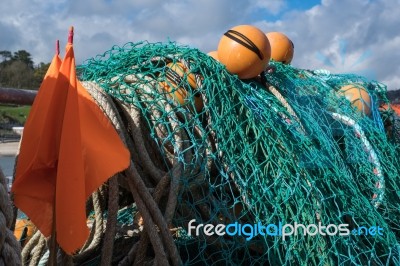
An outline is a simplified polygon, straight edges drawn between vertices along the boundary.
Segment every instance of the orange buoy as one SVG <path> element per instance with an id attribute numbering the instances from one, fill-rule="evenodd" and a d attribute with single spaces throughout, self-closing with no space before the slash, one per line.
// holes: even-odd
<path id="1" fill-rule="evenodd" d="M 14 231 L 14 235 L 17 240 L 21 243 L 21 246 L 24 246 L 29 240 L 32 237 L 35 230 L 35 227 L 33 223 L 28 219 L 17 219 L 16 222 Z"/>
<path id="2" fill-rule="evenodd" d="M 160 82 L 160 86 L 165 90 L 169 92 L 171 97 L 182 106 L 188 106 L 189 109 L 191 109 L 190 102 L 194 100 L 195 111 L 200 112 L 203 107 L 203 101 L 200 94 L 197 90 L 197 86 L 194 74 L 190 72 L 190 70 L 180 62 L 176 63 L 172 62 L 166 65 L 166 74 L 167 80 Z M 184 84 L 187 84 L 186 88 L 183 87 Z M 189 92 L 185 89 L 187 88 L 191 91 Z"/>
<path id="3" fill-rule="evenodd" d="M 284 64 L 290 64 L 293 58 L 294 52 L 294 46 L 292 41 L 284 34 L 280 32 L 267 32 L 266 35 L 269 41 L 271 48 L 271 59 L 275 60 L 276 61 L 281 62 Z"/>
<path id="4" fill-rule="evenodd" d="M 208 55 L 215 59 L 215 60 L 219 61 L 218 56 L 218 51 L 214 50 L 216 51 L 211 51 L 208 53 L 206 54 Z"/>
<path id="5" fill-rule="evenodd" d="M 371 98 L 367 90 L 363 87 L 359 85 L 355 84 L 347 84 L 349 85 L 342 86 L 339 91 L 338 90 L 339 95 L 345 96 L 347 100 L 349 100 L 354 107 L 358 110 L 368 116 L 371 112 Z"/>
<path id="6" fill-rule="evenodd" d="M 218 58 L 221 63 L 225 65 L 228 71 L 233 74 L 237 74 L 240 79 L 247 79 L 256 77 L 263 71 L 265 70 L 269 62 L 271 54 L 271 48 L 267 37 L 261 30 L 256 27 L 249 25 L 239 25 L 227 31 L 222 37 L 219 42 L 218 49 Z"/>

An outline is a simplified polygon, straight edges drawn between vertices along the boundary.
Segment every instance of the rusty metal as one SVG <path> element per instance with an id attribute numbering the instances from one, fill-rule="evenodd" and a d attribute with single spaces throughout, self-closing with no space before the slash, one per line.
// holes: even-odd
<path id="1" fill-rule="evenodd" d="M 16 88 L 4 88 L 0 87 L 0 104 L 7 104 L 28 105 L 32 105 L 33 102 L 37 94 L 37 90 L 14 89 Z"/>

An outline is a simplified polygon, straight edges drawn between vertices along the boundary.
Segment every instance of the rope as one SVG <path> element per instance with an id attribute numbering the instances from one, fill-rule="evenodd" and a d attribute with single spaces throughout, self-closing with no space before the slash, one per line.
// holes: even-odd
<path id="1" fill-rule="evenodd" d="M 21 254 L 22 258 L 22 264 L 24 265 L 28 265 L 31 257 L 32 252 L 37 244 L 38 244 L 42 236 L 41 232 L 38 229 L 33 235 L 31 239 L 27 242 L 22 250 Z"/>
<path id="2" fill-rule="evenodd" d="M 15 238 L 13 233 L 10 229 L 12 225 L 13 219 L 13 212 L 8 194 L 6 181 L 3 173 L 0 167 L 0 265 L 21 265 L 21 260 L 20 247 L 18 242 Z"/>
<path id="3" fill-rule="evenodd" d="M 168 264 L 167 255 L 162 246 L 163 241 L 169 241 L 166 247 L 170 254 L 170 257 L 174 265 L 180 265 L 179 258 L 179 254 L 173 241 L 166 224 L 160 216 L 158 207 L 149 193 L 137 169 L 131 163 L 131 167 L 127 170 L 127 180 L 131 191 L 140 212 L 143 217 L 143 220 L 145 224 L 146 231 L 149 237 L 155 252 L 156 252 L 156 260 L 163 265 Z M 88 88 L 89 92 L 93 92 L 96 85 L 88 83 L 83 84 Z M 117 130 L 123 128 L 120 122 L 113 120 L 113 122 Z M 109 106 L 105 105 L 103 107 L 107 115 L 112 115 L 112 109 L 106 108 Z M 161 229 L 161 235 L 163 236 L 163 240 L 159 237 L 156 229 L 155 224 Z M 98 101 L 104 95 L 100 94 L 92 93 Z M 152 167 L 153 169 L 152 173 L 156 175 L 158 174 L 152 165 L 147 164 L 148 168 Z M 140 136 L 139 132 L 135 129 L 134 134 L 138 137 Z M 121 136 L 125 141 L 125 137 L 119 130 Z M 136 127 L 139 120 L 136 115 Z M 136 143 L 140 143 L 140 140 L 134 139 Z M 145 151 L 144 147 L 135 145 Z M 132 121 L 134 126 L 135 122 Z M 140 186 L 137 189 L 136 186 Z"/>
<path id="4" fill-rule="evenodd" d="M 106 229 L 104 237 L 104 243 L 102 248 L 102 252 L 101 265 L 108 266 L 106 265 L 111 265 L 113 252 L 115 234 L 116 232 L 117 215 L 118 209 L 118 199 L 119 195 L 118 190 L 118 183 L 117 176 L 113 176 L 108 182 L 108 213 L 107 218 Z"/>
<path id="5" fill-rule="evenodd" d="M 336 113 L 331 113 L 333 118 L 342 122 L 347 125 L 352 127 L 357 138 L 361 140 L 364 150 L 368 155 L 368 160 L 375 166 L 373 170 L 374 173 L 378 179 L 375 186 L 379 193 L 374 193 L 371 200 L 375 208 L 379 207 L 383 200 L 385 191 L 385 181 L 384 177 L 382 173 L 382 169 L 381 164 L 377 155 L 370 142 L 367 138 L 365 134 L 360 125 L 356 123 L 356 121 L 344 115 Z"/>
<path id="6" fill-rule="evenodd" d="M 73 256 L 74 260 L 78 262 L 84 261 L 93 256 L 97 251 L 102 239 L 104 230 L 103 225 L 103 210 L 101 206 L 100 197 L 100 192 L 101 188 L 92 194 L 93 203 L 94 211 L 94 217 L 95 219 L 93 223 L 91 231 L 94 231 L 93 238 L 89 238 L 81 249 L 77 254 Z"/>
<path id="7" fill-rule="evenodd" d="M 46 238 L 41 234 L 38 241 L 37 245 L 35 245 L 35 246 L 31 252 L 31 260 L 30 258 L 29 266 L 37 266 L 41 258 L 44 254 L 46 250 Z"/>
<path id="8" fill-rule="evenodd" d="M 275 87 L 271 85 L 266 83 L 265 85 L 270 92 L 279 100 L 286 109 L 291 116 L 297 121 L 300 126 L 301 130 L 301 131 L 304 135 L 306 131 L 305 130 L 299 118 L 293 109 L 288 102 L 283 96 Z M 287 117 L 286 119 L 288 119 Z"/>

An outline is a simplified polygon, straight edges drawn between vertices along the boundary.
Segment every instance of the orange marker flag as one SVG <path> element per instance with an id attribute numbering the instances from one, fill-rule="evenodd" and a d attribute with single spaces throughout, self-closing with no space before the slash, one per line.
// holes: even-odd
<path id="1" fill-rule="evenodd" d="M 57 139 L 56 132 L 52 127 L 51 115 L 56 115 L 62 119 L 62 114 L 50 112 L 50 106 L 56 96 L 55 94 L 59 92 L 56 87 L 59 70 L 62 62 L 58 54 L 58 48 L 57 52 L 54 56 L 33 103 L 25 124 L 16 169 L 15 180 L 12 187 L 12 191 L 14 194 L 14 202 L 20 208 L 26 210 L 29 215 L 31 220 L 38 224 L 50 224 L 49 228 L 43 228 L 42 232 L 47 235 L 51 233 L 52 212 L 52 202 L 54 198 L 57 165 L 58 159 L 58 147 L 50 141 Z M 36 212 L 30 213 L 26 208 L 33 209 L 41 207 L 41 212 Z M 35 189 L 37 185 L 41 186 L 39 190 Z M 48 192 L 45 194 L 41 193 L 44 190 Z M 47 181 L 43 182 L 44 178 Z"/>
<path id="2" fill-rule="evenodd" d="M 95 190 L 111 176 L 127 168 L 130 162 L 130 155 L 128 150 L 124 145 L 109 120 L 77 79 L 71 29 L 65 57 L 60 67 L 55 87 L 47 86 L 46 79 L 40 89 L 54 91 L 47 117 L 42 128 L 37 128 L 37 124 L 32 122 L 29 127 L 25 126 L 24 133 L 20 154 L 17 165 L 16 179 L 13 188 L 15 205 L 30 217 L 33 222 L 45 236 L 49 236 L 54 222 L 56 227 L 57 242 L 64 251 L 70 254 L 80 248 L 85 242 L 89 234 L 86 222 L 86 200 Z M 49 161 L 46 167 L 36 165 L 35 158 L 32 163 L 30 144 L 27 139 L 35 139 L 29 135 L 34 135 L 47 130 L 53 133 L 50 140 L 39 140 L 45 145 L 36 147 L 39 154 L 46 154 L 48 149 L 56 150 L 57 157 L 55 164 Z M 30 165 L 27 171 L 21 166 Z M 55 213 L 55 221 L 53 219 L 53 209 Z M 41 139 L 40 135 L 34 138 Z"/>
<path id="3" fill-rule="evenodd" d="M 400 104 L 397 104 L 391 103 L 390 106 L 392 110 L 393 110 L 396 115 L 400 116 Z M 388 105 L 387 104 L 383 104 L 385 105 L 379 106 L 383 108 L 383 110 L 387 110 L 388 109 Z"/>
<path id="4" fill-rule="evenodd" d="M 400 116 L 400 104 L 391 104 L 391 107 L 398 116 Z"/>

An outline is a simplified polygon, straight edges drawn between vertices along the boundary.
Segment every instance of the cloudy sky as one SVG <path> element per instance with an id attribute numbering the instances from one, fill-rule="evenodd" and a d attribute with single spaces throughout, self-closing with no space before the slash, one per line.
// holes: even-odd
<path id="1" fill-rule="evenodd" d="M 14 51 L 25 50 L 30 53 L 35 63 L 50 62 L 54 52 L 55 40 L 59 39 L 62 46 L 66 43 L 69 25 L 75 26 L 75 55 L 78 63 L 109 50 L 113 45 L 122 45 L 128 42 L 147 40 L 151 42 L 172 40 L 208 52 L 216 49 L 223 33 L 236 25 L 247 24 L 255 25 L 265 32 L 278 31 L 285 33 L 295 44 L 295 53 L 292 65 L 299 68 L 312 69 L 327 69 L 334 73 L 357 73 L 385 83 L 389 90 L 400 88 L 400 0 L 237 0 L 69 0 L 4 0 L 0 12 L 0 50 Z"/>

